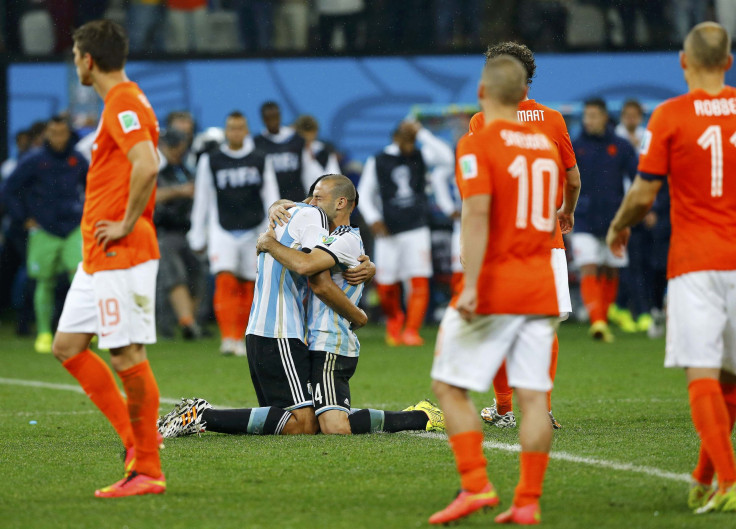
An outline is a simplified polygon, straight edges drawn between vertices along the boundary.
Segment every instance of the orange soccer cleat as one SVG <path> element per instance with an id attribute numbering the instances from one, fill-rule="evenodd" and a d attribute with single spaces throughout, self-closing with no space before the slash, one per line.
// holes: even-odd
<path id="1" fill-rule="evenodd" d="M 446 524 L 463 518 L 482 508 L 492 508 L 498 505 L 499 499 L 497 494 L 492 484 L 488 483 L 480 492 L 474 493 L 461 490 L 455 499 L 444 509 L 432 515 L 429 519 L 429 524 Z"/>
<path id="2" fill-rule="evenodd" d="M 533 525 L 541 523 L 541 511 L 538 503 L 532 503 L 523 507 L 519 507 L 512 505 L 510 509 L 502 513 L 495 518 L 495 523 L 508 523 L 522 525 Z"/>
<path id="3" fill-rule="evenodd" d="M 132 471 L 128 476 L 110 486 L 95 491 L 95 496 L 102 498 L 111 498 L 150 494 L 163 494 L 166 490 L 166 482 L 163 472 L 159 477 L 155 478 Z"/>
<path id="4" fill-rule="evenodd" d="M 424 341 L 421 337 L 416 330 L 410 329 L 405 329 L 401 336 L 401 341 L 404 345 L 411 346 L 419 346 L 424 345 Z"/>

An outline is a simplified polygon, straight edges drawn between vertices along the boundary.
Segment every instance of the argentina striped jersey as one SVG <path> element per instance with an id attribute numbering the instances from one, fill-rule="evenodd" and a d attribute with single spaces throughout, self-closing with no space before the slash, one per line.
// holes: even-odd
<path id="1" fill-rule="evenodd" d="M 357 337 L 350 327 L 350 322 L 338 314 L 321 301 L 317 296 L 310 292 L 309 296 L 307 325 L 308 333 L 307 342 L 311 351 L 324 351 L 350 357 L 355 357 L 359 356 L 360 344 Z M 356 286 L 351 285 L 342 277 L 342 271 L 359 265 L 358 257 L 365 253 L 359 229 L 348 226 L 339 226 L 328 236 L 324 238 L 316 247 L 329 253 L 335 259 L 336 265 L 330 270 L 332 279 L 338 287 L 342 289 L 353 304 L 357 305 L 362 295 L 363 289 L 363 284 Z"/>
<path id="2" fill-rule="evenodd" d="M 306 342 L 304 301 L 308 288 L 307 279 L 287 269 L 267 253 L 261 253 L 258 257 L 255 291 L 246 333 L 269 338 L 295 338 Z M 276 240 L 285 246 L 299 250 L 316 246 L 329 234 L 327 217 L 321 209 L 301 203 L 288 210 L 292 215 L 286 225 L 277 227 L 275 231 Z"/>

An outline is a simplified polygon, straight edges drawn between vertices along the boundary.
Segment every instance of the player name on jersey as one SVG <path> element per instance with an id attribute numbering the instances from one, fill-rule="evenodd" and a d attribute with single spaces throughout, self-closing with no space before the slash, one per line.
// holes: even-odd
<path id="1" fill-rule="evenodd" d="M 736 115 L 736 98 L 719 98 L 715 99 L 697 99 L 693 101 L 695 112 L 697 116 L 725 116 Z"/>
<path id="2" fill-rule="evenodd" d="M 544 134 L 538 133 L 530 134 L 504 129 L 500 131 L 500 137 L 504 140 L 505 146 L 510 147 L 510 146 L 535 150 L 547 150 L 551 148 L 550 142 Z"/>
<path id="3" fill-rule="evenodd" d="M 523 122 L 538 121 L 544 121 L 544 110 L 536 109 L 531 110 L 517 110 L 517 116 L 518 120 Z"/>

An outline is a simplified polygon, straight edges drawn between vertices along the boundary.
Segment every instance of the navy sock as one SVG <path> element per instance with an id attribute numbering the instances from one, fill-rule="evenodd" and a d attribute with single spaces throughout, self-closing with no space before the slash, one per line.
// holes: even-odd
<path id="1" fill-rule="evenodd" d="M 352 412 L 349 418 L 352 434 L 358 434 L 373 433 L 378 431 L 395 432 L 413 430 L 425 430 L 428 420 L 427 414 L 420 410 L 416 411 L 388 411 L 369 409 L 363 409 Z"/>
<path id="2" fill-rule="evenodd" d="M 293 415 L 289 412 L 275 407 L 261 407 L 263 408 L 230 409 L 226 410 L 206 409 L 201 416 L 206 425 L 206 431 L 213 432 L 231 434 L 274 435 L 279 435 L 288 420 Z"/>

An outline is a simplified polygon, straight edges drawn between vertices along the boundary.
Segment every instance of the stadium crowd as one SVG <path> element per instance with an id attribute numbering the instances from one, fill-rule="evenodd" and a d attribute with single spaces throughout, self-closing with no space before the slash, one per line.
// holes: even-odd
<path id="1" fill-rule="evenodd" d="M 539 51 L 558 51 L 572 48 L 643 49 L 660 49 L 679 43 L 692 25 L 705 20 L 719 20 L 732 31 L 736 25 L 736 8 L 731 0 L 618 0 L 614 2 L 599 0 L 497 0 L 492 3 L 479 0 L 373 0 L 163 0 L 6 0 L 0 32 L 5 49 L 14 54 L 47 55 L 69 51 L 71 47 L 71 28 L 104 16 L 128 27 L 132 54 L 167 53 L 268 53 L 273 51 L 322 54 L 336 52 L 356 53 L 432 52 L 462 49 L 477 50 L 488 40 L 519 40 Z"/>

